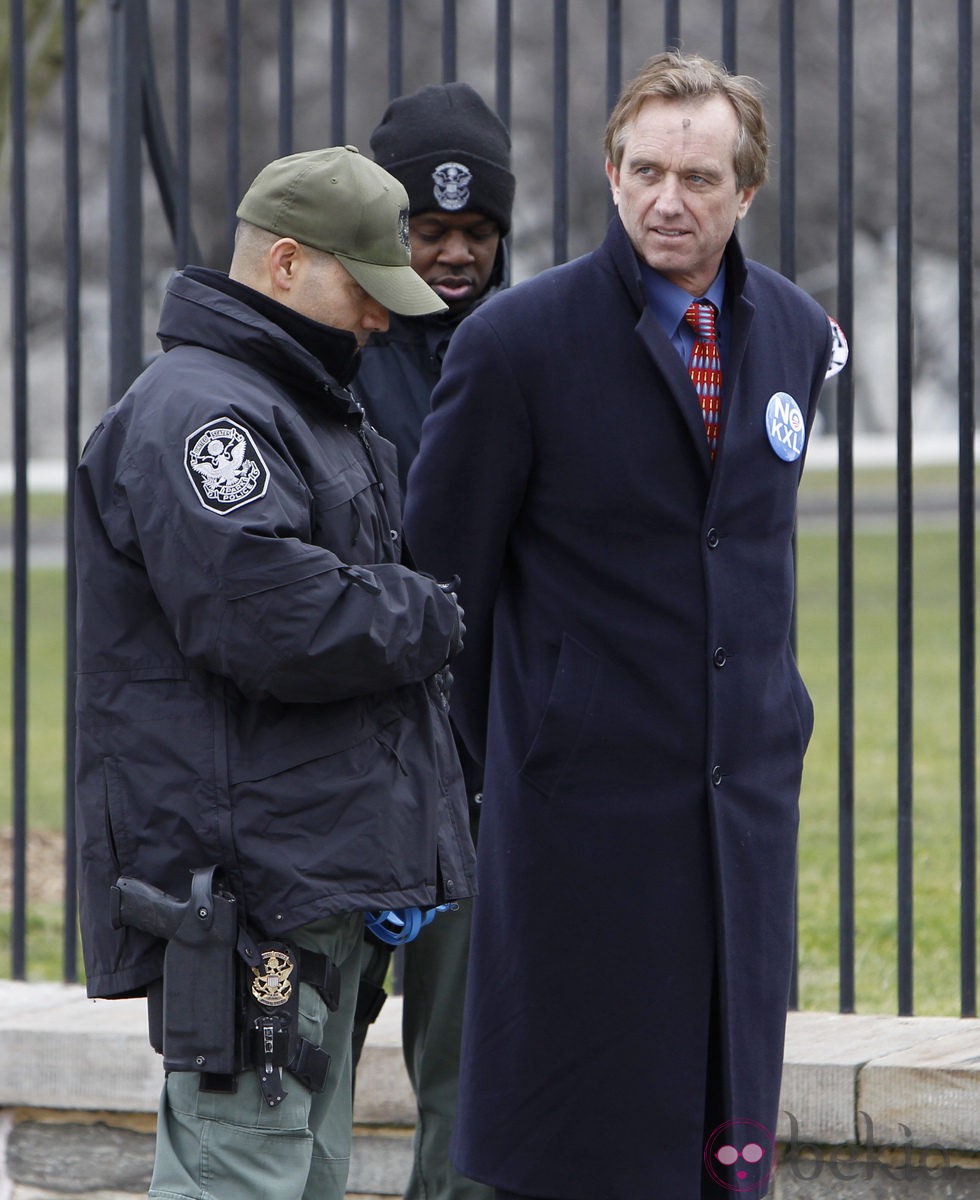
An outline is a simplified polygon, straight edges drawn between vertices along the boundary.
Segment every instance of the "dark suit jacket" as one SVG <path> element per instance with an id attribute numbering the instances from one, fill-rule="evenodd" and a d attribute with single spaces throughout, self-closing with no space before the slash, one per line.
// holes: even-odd
<path id="1" fill-rule="evenodd" d="M 778 391 L 794 397 L 810 430 L 832 343 L 827 315 L 781 275 L 743 258 L 734 237 L 727 250 L 727 308 L 731 316 L 717 464 L 711 467 L 698 401 L 684 364 L 645 305 L 636 258 L 617 218 L 599 250 L 497 296 L 460 325 L 451 345 L 410 482 L 405 526 L 418 564 L 444 578 L 459 573 L 468 629 L 466 649 L 455 665 L 454 718 L 486 775 L 456 1151 L 463 1172 L 515 1193 L 588 1199 L 701 1196 L 704 1145 L 729 1120 L 736 1144 L 748 1128 L 774 1130 L 791 962 L 798 792 L 813 711 L 790 649 L 796 493 L 803 462 L 777 456 L 764 428 L 768 401 Z M 769 1143 L 752 1179 L 731 1177 L 742 1194 L 762 1194 L 772 1163 Z"/>

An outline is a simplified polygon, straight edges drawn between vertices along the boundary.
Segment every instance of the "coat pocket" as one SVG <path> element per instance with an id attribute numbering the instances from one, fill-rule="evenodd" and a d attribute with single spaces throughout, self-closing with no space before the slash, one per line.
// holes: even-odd
<path id="1" fill-rule="evenodd" d="M 120 778 L 118 764 L 113 758 L 105 758 L 102 763 L 105 800 L 104 808 L 107 843 L 118 871 L 123 872 L 133 864 L 136 858 L 136 843 L 131 831 L 129 819 L 129 807 L 124 786 Z"/>
<path id="2" fill-rule="evenodd" d="M 591 710 L 600 661 L 594 654 L 566 634 L 563 638 L 548 700 L 540 723 L 519 772 L 521 779 L 548 797 L 557 789 L 567 768 L 574 758 L 582 740 Z"/>

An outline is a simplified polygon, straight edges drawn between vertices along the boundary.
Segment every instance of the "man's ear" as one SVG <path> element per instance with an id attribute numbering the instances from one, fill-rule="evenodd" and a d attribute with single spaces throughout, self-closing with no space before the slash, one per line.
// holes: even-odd
<path id="1" fill-rule="evenodd" d="M 607 159 L 605 166 L 606 173 L 610 186 L 614 204 L 618 204 L 620 185 L 620 173 L 618 168 L 614 166 L 611 160 Z"/>
<path id="2" fill-rule="evenodd" d="M 737 220 L 744 218 L 750 207 L 758 188 L 754 187 L 742 189 L 741 196 L 737 213 Z"/>
<path id="3" fill-rule="evenodd" d="M 280 238 L 270 248 L 267 254 L 270 286 L 274 297 L 281 293 L 289 293 L 295 285 L 298 270 L 302 253 L 300 246 L 293 238 Z"/>

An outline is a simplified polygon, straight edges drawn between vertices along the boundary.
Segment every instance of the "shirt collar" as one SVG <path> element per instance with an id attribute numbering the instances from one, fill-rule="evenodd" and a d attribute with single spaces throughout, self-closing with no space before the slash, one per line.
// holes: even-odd
<path id="1" fill-rule="evenodd" d="M 725 263 L 723 259 L 717 275 L 703 296 L 695 297 L 670 281 L 643 261 L 639 260 L 640 273 L 649 308 L 669 337 L 673 337 L 680 326 L 686 312 L 693 299 L 708 299 L 714 304 L 718 312 L 722 312 L 725 288 Z"/>

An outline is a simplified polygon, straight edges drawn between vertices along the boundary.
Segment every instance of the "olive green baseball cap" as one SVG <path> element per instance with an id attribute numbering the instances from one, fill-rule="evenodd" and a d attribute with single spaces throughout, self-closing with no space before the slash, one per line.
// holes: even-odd
<path id="1" fill-rule="evenodd" d="M 445 311 L 448 306 L 412 269 L 408 225 L 408 195 L 400 182 L 351 145 L 297 153 L 273 161 L 260 171 L 239 203 L 237 217 L 266 230 L 335 256 L 364 290 L 387 309 L 402 315 L 415 316 Z"/>

